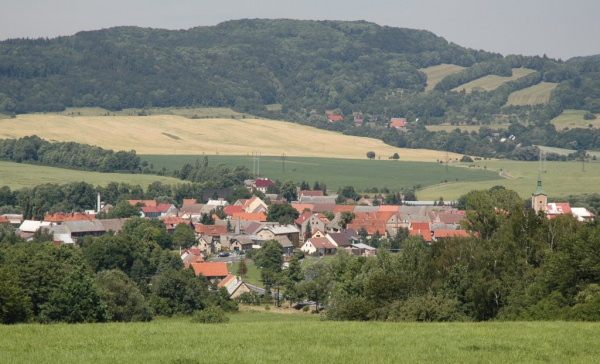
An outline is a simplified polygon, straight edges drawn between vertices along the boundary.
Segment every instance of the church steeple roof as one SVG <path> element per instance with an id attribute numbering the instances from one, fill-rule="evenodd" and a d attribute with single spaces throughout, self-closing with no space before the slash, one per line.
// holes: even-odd
<path id="1" fill-rule="evenodd" d="M 541 176 L 539 173 L 538 176 L 537 188 L 533 194 L 535 196 L 542 195 L 546 195 L 542 188 L 542 183 Z"/>

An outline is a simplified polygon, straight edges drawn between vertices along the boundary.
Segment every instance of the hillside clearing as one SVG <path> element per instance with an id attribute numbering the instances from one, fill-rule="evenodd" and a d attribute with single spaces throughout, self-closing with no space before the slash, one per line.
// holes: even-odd
<path id="1" fill-rule="evenodd" d="M 472 81 L 459 86 L 453 89 L 452 91 L 461 91 L 464 89 L 468 93 L 472 92 L 475 89 L 481 89 L 485 91 L 490 91 L 494 90 L 504 83 L 523 77 L 536 71 L 533 70 L 522 68 L 512 68 L 513 75 L 509 77 L 505 77 L 494 75 L 489 75 Z"/>
<path id="2" fill-rule="evenodd" d="M 568 109 L 563 111 L 560 115 L 550 121 L 556 126 L 556 130 L 561 130 L 577 128 L 583 128 L 588 129 L 590 124 L 594 128 L 600 128 L 600 118 L 597 117 L 595 120 L 584 120 L 584 115 L 588 112 L 584 110 L 578 110 Z"/>
<path id="3" fill-rule="evenodd" d="M 0 326 L 0 346 L 3 352 L 3 360 L 12 363 L 256 363 L 302 362 L 307 363 L 411 363 L 420 362 L 453 363 L 564 362 L 594 363 L 600 355 L 600 347 L 596 343 L 600 328 L 597 323 L 551 322 L 430 323 L 352 322 L 319 321 L 319 315 L 270 313 L 255 311 L 247 311 L 231 315 L 231 322 L 227 324 L 194 324 L 186 317 L 166 319 L 160 318 L 148 323 L 137 323 L 26 325 Z M 355 339 L 360 332 L 360 345 Z"/>
<path id="4" fill-rule="evenodd" d="M 544 104 L 548 102 L 551 92 L 555 89 L 558 84 L 556 83 L 542 82 L 538 84 L 521 90 L 519 90 L 514 92 L 509 95 L 506 105 L 509 106 L 519 106 Z"/>
<path id="5" fill-rule="evenodd" d="M 49 141 L 73 141 L 94 145 L 113 150 L 135 150 L 140 154 L 195 155 L 207 154 L 216 155 L 251 155 L 254 150 L 260 150 L 261 155 L 316 157 L 364 159 L 368 151 L 373 151 L 384 160 L 396 153 L 403 155 L 403 160 L 412 161 L 435 161 L 444 157 L 446 152 L 421 149 L 401 149 L 386 145 L 382 141 L 370 138 L 348 136 L 338 133 L 287 122 L 247 118 L 243 119 L 219 118 L 190 119 L 176 115 L 124 116 L 70 116 L 51 114 L 24 114 L 12 119 L 0 119 L 0 138 L 18 138 L 29 135 L 36 135 Z M 449 158 L 461 157 L 457 154 L 449 153 Z"/>
<path id="6" fill-rule="evenodd" d="M 50 167 L 19 163 L 0 161 L 0 186 L 8 186 L 12 189 L 20 189 L 26 187 L 33 187 L 45 183 L 51 183 L 62 184 L 70 182 L 77 182 L 84 181 L 93 185 L 106 185 L 110 182 L 122 182 L 134 185 L 137 184 L 145 188 L 151 183 L 155 181 L 160 181 L 164 183 L 171 184 L 182 183 L 182 181 L 174 178 L 165 177 L 153 175 L 137 174 L 109 173 L 91 172 Z"/>
<path id="7" fill-rule="evenodd" d="M 465 69 L 465 67 L 451 64 L 442 64 L 438 65 L 420 69 L 418 70 L 426 74 L 427 78 L 427 85 L 425 91 L 431 91 L 441 80 L 447 76 L 457 73 Z"/>

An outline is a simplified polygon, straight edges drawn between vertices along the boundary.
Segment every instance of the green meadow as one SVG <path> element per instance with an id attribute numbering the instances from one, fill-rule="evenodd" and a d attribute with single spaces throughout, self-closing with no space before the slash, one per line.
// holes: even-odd
<path id="1" fill-rule="evenodd" d="M 577 128 L 590 128 L 590 124 L 592 128 L 600 128 L 600 118 L 597 117 L 595 120 L 585 120 L 584 117 L 587 111 L 583 110 L 575 110 L 569 109 L 564 111 L 560 115 L 550 121 L 556 126 L 556 130 L 561 130 Z"/>
<path id="2" fill-rule="evenodd" d="M 106 185 L 110 182 L 124 182 L 130 184 L 138 184 L 145 188 L 151 183 L 155 181 L 161 181 L 168 184 L 182 183 L 178 179 L 153 175 L 91 172 L 67 169 L 4 161 L 0 161 L 0 186 L 8 186 L 12 189 L 19 189 L 25 187 L 33 187 L 40 184 L 48 183 L 65 184 L 63 183 L 84 181 L 93 185 Z"/>
<path id="3" fill-rule="evenodd" d="M 579 161 L 559 162 L 546 162 L 544 172 L 544 166 L 540 166 L 539 162 L 528 162 L 508 160 L 481 160 L 471 164 L 471 169 L 495 171 L 503 176 L 502 180 L 493 180 L 473 182 L 467 181 L 461 181 L 428 187 L 416 193 L 420 200 L 432 200 L 443 196 L 447 201 L 458 197 L 472 190 L 487 189 L 496 185 L 501 185 L 518 193 L 521 197 L 526 198 L 530 197 L 537 185 L 538 174 L 541 175 L 544 190 L 549 197 L 562 197 L 573 194 L 586 194 L 599 193 L 600 179 L 600 162 L 591 160 L 586 162 L 584 166 Z M 468 168 L 469 164 L 465 163 L 464 166 Z"/>
<path id="4" fill-rule="evenodd" d="M 542 363 L 596 363 L 600 355 L 600 346 L 596 344 L 600 333 L 600 324 L 594 323 L 550 322 L 429 323 L 348 322 L 321 321 L 317 315 L 303 314 L 290 314 L 247 311 L 231 315 L 231 322 L 226 324 L 194 324 L 187 318 L 157 319 L 149 323 L 69 324 L 42 325 L 28 324 L 0 327 L 0 347 L 3 363 L 270 363 Z"/>
<path id="5" fill-rule="evenodd" d="M 409 188 L 417 185 L 428 186 L 449 182 L 466 181 L 473 183 L 488 181 L 493 184 L 500 184 L 502 179 L 496 172 L 477 169 L 449 166 L 439 163 L 415 162 L 402 161 L 402 154 L 399 161 L 394 161 L 386 159 L 365 160 L 298 157 L 281 157 L 265 156 L 260 158 L 260 176 L 282 181 L 290 179 L 296 182 L 304 180 L 312 185 L 315 181 L 325 182 L 330 191 L 335 191 L 340 187 L 350 185 L 359 190 L 364 190 L 376 187 L 381 188 L 386 187 L 391 190 L 398 191 L 405 187 Z M 170 169 L 178 169 L 186 163 L 195 164 L 198 159 L 202 164 L 203 156 L 177 155 L 141 155 L 142 160 L 152 164 L 157 171 L 163 167 Z M 255 162 L 252 156 L 234 156 L 212 155 L 207 157 L 210 165 L 224 164 L 232 168 L 238 165 L 242 165 L 254 171 Z"/>

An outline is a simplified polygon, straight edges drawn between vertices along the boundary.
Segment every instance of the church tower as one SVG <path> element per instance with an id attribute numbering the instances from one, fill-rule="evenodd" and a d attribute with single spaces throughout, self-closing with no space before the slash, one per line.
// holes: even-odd
<path id="1" fill-rule="evenodd" d="M 532 209 L 537 213 L 541 211 L 545 213 L 547 212 L 547 194 L 543 191 L 542 186 L 541 176 L 539 174 L 538 177 L 537 188 L 532 195 Z"/>

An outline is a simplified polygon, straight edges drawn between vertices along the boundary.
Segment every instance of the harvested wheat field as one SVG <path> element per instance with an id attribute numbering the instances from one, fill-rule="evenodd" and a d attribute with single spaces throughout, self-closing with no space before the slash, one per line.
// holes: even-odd
<path id="1" fill-rule="evenodd" d="M 261 119 L 236 119 L 214 118 L 192 119 L 174 115 L 130 116 L 71 116 L 43 114 L 25 114 L 12 119 L 0 119 L 0 138 L 18 138 L 29 135 L 36 135 L 50 141 L 72 141 L 94 145 L 113 150 L 136 150 L 138 154 L 186 155 L 194 154 L 251 155 L 256 148 L 263 156 L 272 155 L 359 159 L 365 159 L 367 151 L 374 151 L 378 158 L 386 159 L 396 153 L 402 156 L 403 161 L 434 161 L 443 159 L 446 155 L 450 158 L 460 158 L 460 155 L 432 150 L 395 148 L 375 139 L 360 137 L 354 137 L 292 123 Z"/>

